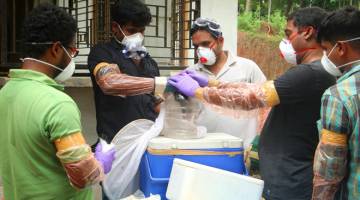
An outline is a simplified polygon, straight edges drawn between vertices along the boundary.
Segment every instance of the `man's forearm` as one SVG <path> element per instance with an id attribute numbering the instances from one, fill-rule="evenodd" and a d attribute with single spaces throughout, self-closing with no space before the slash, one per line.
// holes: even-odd
<path id="1" fill-rule="evenodd" d="M 344 177 L 346 173 L 347 159 L 347 139 L 346 134 L 337 133 L 324 129 L 321 132 L 321 138 L 316 150 L 314 158 L 314 169 L 313 192 L 312 199 L 316 200 L 329 199 L 333 199 L 337 190 L 338 190 L 340 183 Z"/>
<path id="2" fill-rule="evenodd" d="M 215 87 L 210 87 L 200 88 L 195 91 L 195 96 L 200 99 L 204 100 L 209 103 L 232 109 L 250 110 L 263 107 L 276 105 L 280 103 L 279 98 L 275 89 L 273 82 L 268 82 L 264 84 L 237 83 L 220 83 Z"/>
<path id="3" fill-rule="evenodd" d="M 132 76 L 127 75 L 120 72 L 119 67 L 115 64 L 104 63 L 100 63 L 95 66 L 94 73 L 95 78 L 98 85 L 104 93 L 109 95 L 130 96 L 144 94 L 154 92 L 155 82 L 154 78 L 148 78 Z"/>
<path id="4" fill-rule="evenodd" d="M 135 95 L 146 94 L 154 92 L 155 80 L 152 78 L 146 78 L 140 77 L 130 76 L 123 74 L 111 74 L 109 75 L 101 78 L 97 80 L 97 83 L 104 93 L 108 95 L 134 96 Z"/>
<path id="5" fill-rule="evenodd" d="M 314 177 L 313 184 L 313 189 L 312 200 L 317 200 L 334 199 L 335 194 L 339 187 L 339 181 L 335 180 L 336 181 L 330 181 L 326 180 L 320 176 L 319 175 L 315 175 Z"/>

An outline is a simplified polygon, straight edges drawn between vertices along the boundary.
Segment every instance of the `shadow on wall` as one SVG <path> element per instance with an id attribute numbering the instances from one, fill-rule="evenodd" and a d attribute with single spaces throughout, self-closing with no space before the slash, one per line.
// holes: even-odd
<path id="1" fill-rule="evenodd" d="M 258 35 L 252 35 L 242 32 L 238 32 L 237 52 L 239 56 L 247 58 L 253 60 L 261 69 L 267 78 L 268 80 L 272 80 L 276 79 L 279 75 L 283 74 L 290 66 L 280 55 L 279 48 L 278 48 L 280 40 L 274 37 L 265 35 L 266 34 Z"/>

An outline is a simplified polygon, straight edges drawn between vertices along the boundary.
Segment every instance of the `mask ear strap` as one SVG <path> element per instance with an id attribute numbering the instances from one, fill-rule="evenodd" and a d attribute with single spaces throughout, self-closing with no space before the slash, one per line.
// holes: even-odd
<path id="1" fill-rule="evenodd" d="M 118 27 L 121 32 L 124 36 L 125 37 L 127 37 L 124 33 L 119 24 L 117 24 Z"/>
<path id="2" fill-rule="evenodd" d="M 70 59 L 74 59 L 73 58 L 67 51 L 63 45 L 62 46 L 62 47 L 65 52 Z"/>
<path id="3" fill-rule="evenodd" d="M 336 43 L 333 48 L 332 48 L 327 56 L 329 57 L 330 55 L 336 47 L 338 45 L 337 41 Z"/>
<path id="4" fill-rule="evenodd" d="M 360 40 L 360 37 L 355 37 L 357 38 L 353 38 L 348 40 L 338 41 L 341 42 L 349 42 L 357 40 Z"/>

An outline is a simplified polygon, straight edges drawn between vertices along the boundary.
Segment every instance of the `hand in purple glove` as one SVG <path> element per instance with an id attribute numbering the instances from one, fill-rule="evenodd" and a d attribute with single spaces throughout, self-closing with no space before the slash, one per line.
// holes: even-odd
<path id="1" fill-rule="evenodd" d="M 108 147 L 111 148 L 105 151 L 105 149 L 103 145 L 110 145 L 105 142 L 103 142 L 100 140 L 101 141 L 97 144 L 95 152 L 95 157 L 101 164 L 104 170 L 105 175 L 106 174 L 111 170 L 113 161 L 114 161 L 115 157 L 115 151 L 114 147 Z"/>
<path id="2" fill-rule="evenodd" d="M 179 75 L 172 76 L 169 78 L 168 83 L 174 87 L 177 88 L 178 91 L 183 94 L 190 97 L 193 97 L 195 94 L 196 89 L 200 88 L 198 82 L 193 79 L 187 74 L 177 74 Z"/>
<path id="3" fill-rule="evenodd" d="M 186 73 L 187 74 L 196 81 L 197 81 L 200 86 L 203 87 L 208 86 L 209 82 L 209 78 L 193 70 L 186 70 L 182 73 Z"/>

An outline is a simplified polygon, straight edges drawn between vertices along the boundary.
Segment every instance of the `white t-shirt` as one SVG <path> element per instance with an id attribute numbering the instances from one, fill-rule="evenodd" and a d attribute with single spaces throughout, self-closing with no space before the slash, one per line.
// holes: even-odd
<path id="1" fill-rule="evenodd" d="M 235 118 L 221 114 L 208 107 L 204 107 L 198 119 L 198 124 L 206 127 L 208 132 L 221 132 L 233 135 L 242 139 L 244 143 L 244 147 L 247 148 L 250 144 L 256 135 L 257 125 L 257 116 L 253 116 L 250 118 Z M 226 62 L 223 67 L 216 76 L 202 65 L 203 64 L 198 63 L 187 68 L 196 71 L 212 79 L 216 79 L 221 81 L 230 82 L 262 83 L 266 81 L 266 78 L 256 63 L 251 60 L 233 55 L 231 52 L 227 51 L 228 58 Z"/>

